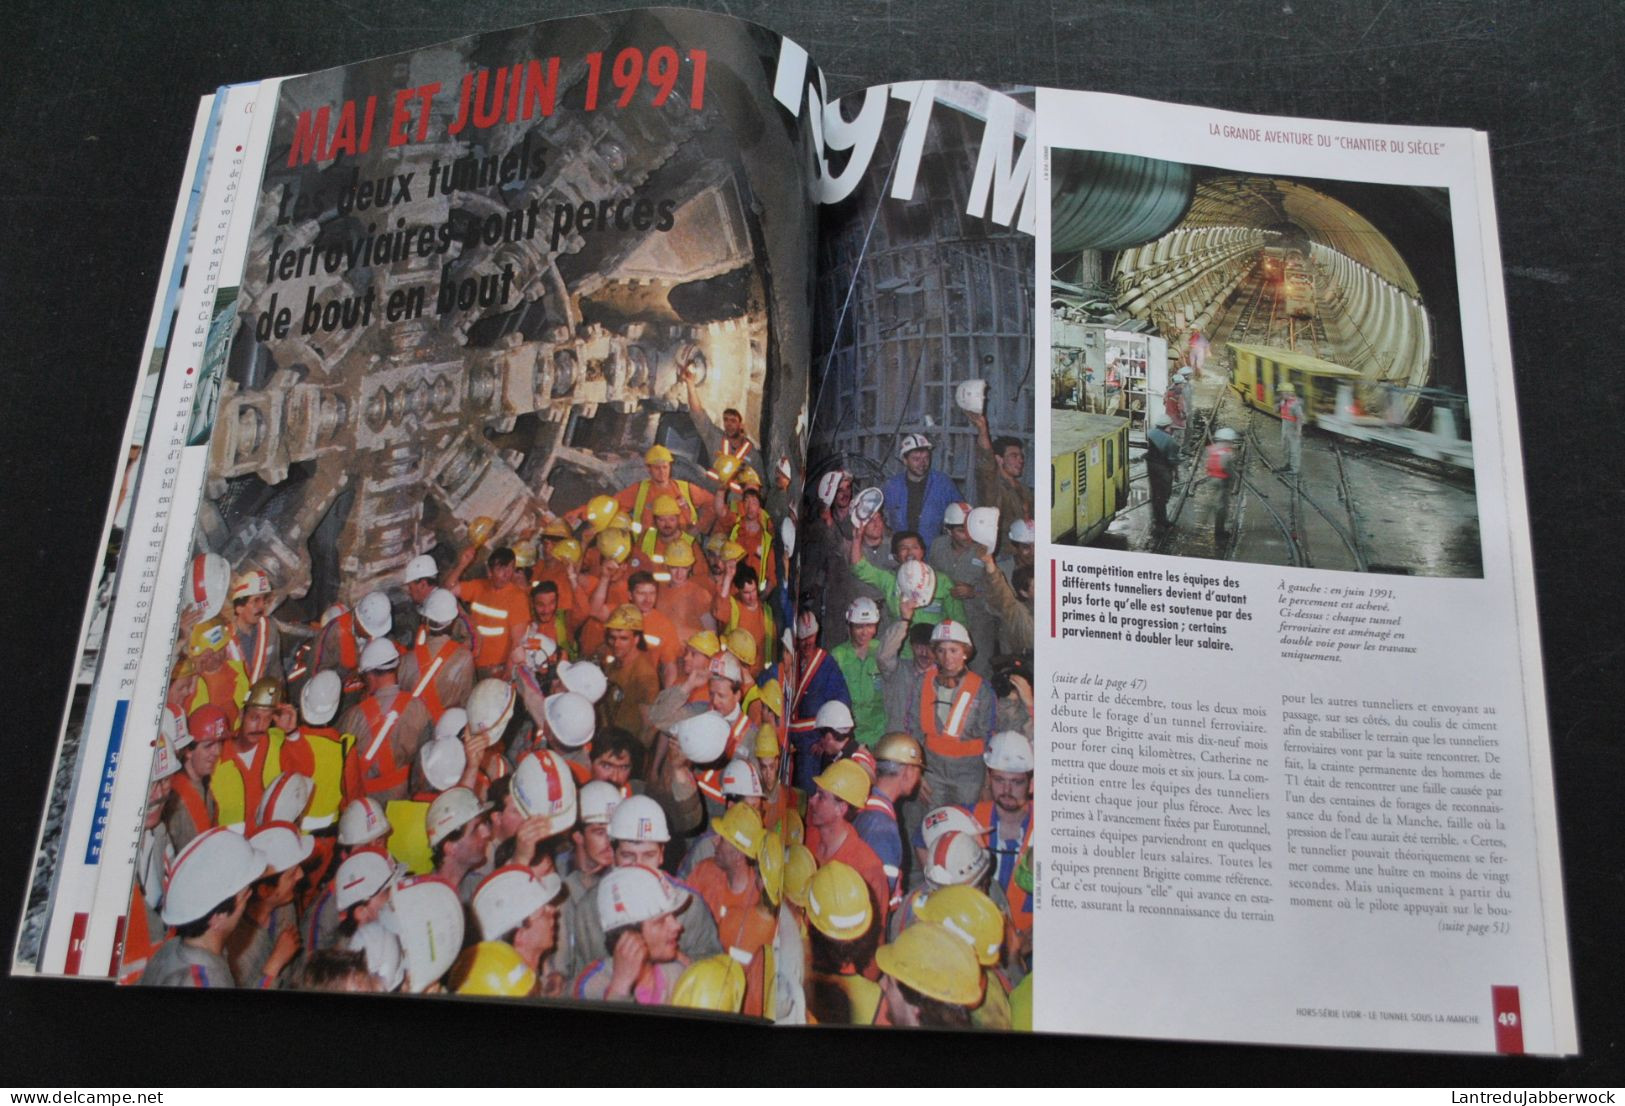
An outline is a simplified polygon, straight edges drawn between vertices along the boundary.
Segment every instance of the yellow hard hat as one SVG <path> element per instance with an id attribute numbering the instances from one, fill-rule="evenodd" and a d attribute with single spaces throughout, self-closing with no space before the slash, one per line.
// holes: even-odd
<path id="1" fill-rule="evenodd" d="M 746 554 L 745 549 L 735 541 L 728 540 L 723 543 L 720 552 L 720 557 L 726 561 L 738 561 L 743 559 Z"/>
<path id="2" fill-rule="evenodd" d="M 620 529 L 631 533 L 634 528 L 633 522 L 629 515 L 624 511 L 617 511 L 610 524 L 610 528 Z"/>
<path id="3" fill-rule="evenodd" d="M 737 803 L 727 809 L 722 816 L 711 820 L 711 828 L 718 836 L 752 859 L 757 859 L 765 832 L 759 815 L 752 807 L 743 803 Z"/>
<path id="4" fill-rule="evenodd" d="M 785 850 L 782 840 L 775 831 L 765 831 L 760 846 L 757 859 L 764 891 L 773 907 L 779 904 L 783 888 L 785 871 Z"/>
<path id="5" fill-rule="evenodd" d="M 281 703 L 280 684 L 275 677 L 264 677 L 254 682 L 251 686 L 244 707 L 257 707 L 274 708 Z"/>
<path id="6" fill-rule="evenodd" d="M 538 554 L 535 542 L 528 540 L 523 540 L 516 543 L 511 547 L 514 554 L 516 567 L 523 568 L 531 567 L 536 563 Z"/>
<path id="7" fill-rule="evenodd" d="M 558 541 L 553 550 L 553 557 L 561 562 L 571 564 L 580 564 L 583 552 L 580 542 L 573 538 L 566 538 Z"/>
<path id="8" fill-rule="evenodd" d="M 782 685 L 776 677 L 761 685 L 758 690 L 758 698 L 777 718 L 783 718 L 784 708 Z"/>
<path id="9" fill-rule="evenodd" d="M 922 746 L 913 736 L 905 732 L 892 732 L 881 737 L 874 747 L 873 754 L 876 761 L 887 761 L 907 765 L 924 767 L 924 755 Z"/>
<path id="10" fill-rule="evenodd" d="M 685 538 L 674 542 L 666 548 L 664 555 L 666 564 L 673 568 L 691 567 L 696 564 L 693 542 Z"/>
<path id="11" fill-rule="evenodd" d="M 686 644 L 709 658 L 714 657 L 721 651 L 721 643 L 716 633 L 709 630 L 703 630 L 689 637 Z"/>
<path id="12" fill-rule="evenodd" d="M 562 518 L 555 517 L 547 522 L 542 528 L 539 536 L 543 539 L 566 539 L 574 536 L 570 527 Z"/>
<path id="13" fill-rule="evenodd" d="M 948 1003 L 968 1007 L 976 1006 L 983 997 L 984 975 L 968 944 L 941 925 L 929 922 L 917 922 L 904 929 L 893 943 L 881 947 L 876 954 L 876 962 L 882 971 L 921 994 Z"/>
<path id="14" fill-rule="evenodd" d="M 711 471 L 718 481 L 725 484 L 732 481 L 742 466 L 741 460 L 730 453 L 724 452 L 715 455 Z"/>
<path id="15" fill-rule="evenodd" d="M 756 640 L 750 632 L 741 627 L 736 627 L 726 633 L 726 647 L 744 664 L 754 666 L 758 658 L 758 649 Z"/>
<path id="16" fill-rule="evenodd" d="M 805 908 L 808 903 L 808 893 L 811 881 L 817 870 L 817 862 L 810 849 L 799 843 L 791 843 L 786 850 L 783 878 L 783 893 L 793 904 Z"/>
<path id="17" fill-rule="evenodd" d="M 1281 383 L 1278 390 L 1283 393 L 1290 394 L 1296 394 L 1296 385 L 1289 381 Z"/>
<path id="18" fill-rule="evenodd" d="M 761 476 L 757 473 L 753 467 L 746 465 L 741 468 L 737 477 L 737 482 L 743 487 L 752 487 L 761 488 L 763 484 Z"/>
<path id="19" fill-rule="evenodd" d="M 194 657 L 225 649 L 231 638 L 230 629 L 224 621 L 216 619 L 199 623 L 193 628 L 188 640 L 188 655 Z"/>
<path id="20" fill-rule="evenodd" d="M 648 449 L 644 456 L 645 462 L 650 464 L 661 463 L 673 463 L 674 455 L 665 445 L 655 444 Z"/>
<path id="21" fill-rule="evenodd" d="M 500 941 L 484 941 L 460 954 L 450 973 L 450 981 L 455 994 L 504 997 L 525 997 L 535 991 L 537 976 L 510 944 Z"/>
<path id="22" fill-rule="evenodd" d="M 488 541 L 495 529 L 495 523 L 493 519 L 487 516 L 479 516 L 470 522 L 468 529 L 470 541 L 476 546 L 482 546 Z"/>
<path id="23" fill-rule="evenodd" d="M 670 495 L 659 495 L 654 498 L 651 508 L 652 515 L 656 517 L 672 517 L 681 515 L 681 509 L 676 498 Z"/>
<path id="24" fill-rule="evenodd" d="M 596 543 L 598 550 L 603 557 L 617 563 L 624 563 L 632 551 L 632 544 L 628 531 L 618 528 L 610 528 L 599 533 Z"/>
<path id="25" fill-rule="evenodd" d="M 868 799 L 870 791 L 870 781 L 867 773 L 853 760 L 843 759 L 830 764 L 823 773 L 812 779 L 815 785 L 835 795 L 855 810 L 863 809 Z"/>
<path id="26" fill-rule="evenodd" d="M 842 861 L 832 860 L 813 875 L 807 890 L 807 913 L 812 925 L 827 936 L 837 940 L 853 940 L 866 933 L 874 919 L 874 907 L 868 886 L 858 871 Z M 961 942 L 959 948 L 969 956 L 969 950 Z"/>
<path id="27" fill-rule="evenodd" d="M 1004 916 L 988 895 L 970 884 L 958 884 L 941 888 L 931 893 L 916 909 L 916 918 L 921 921 L 938 923 L 965 942 L 971 949 L 980 965 L 985 967 L 997 964 L 1005 933 Z"/>
<path id="28" fill-rule="evenodd" d="M 767 757 L 777 757 L 782 753 L 777 728 L 771 723 L 764 723 L 757 730 L 754 747 L 754 753 L 758 758 Z"/>
<path id="29" fill-rule="evenodd" d="M 788 844 L 799 845 L 805 841 L 805 826 L 801 815 L 795 808 L 790 808 L 785 811 L 781 828 L 781 832 Z"/>
<path id="30" fill-rule="evenodd" d="M 643 626 L 643 615 L 639 608 L 631 604 L 622 604 L 612 612 L 606 624 L 606 628 L 610 630 L 629 630 L 642 632 Z"/>
<path id="31" fill-rule="evenodd" d="M 619 509 L 618 503 L 609 495 L 598 495 L 589 500 L 584 514 L 593 532 L 601 531 L 609 527 Z"/>
<path id="32" fill-rule="evenodd" d="M 746 989 L 746 980 L 742 966 L 728 953 L 721 953 L 692 962 L 676 982 L 671 1001 L 673 1005 L 688 1008 L 733 1013 L 740 1012 Z"/>

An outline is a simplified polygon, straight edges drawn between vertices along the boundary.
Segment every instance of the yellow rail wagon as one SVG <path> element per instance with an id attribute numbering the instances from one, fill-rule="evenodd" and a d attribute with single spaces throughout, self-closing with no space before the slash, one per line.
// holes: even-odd
<path id="1" fill-rule="evenodd" d="M 1235 366 L 1232 383 L 1244 403 L 1272 415 L 1276 414 L 1279 385 L 1291 380 L 1304 404 L 1307 421 L 1314 423 L 1320 415 L 1334 414 L 1336 408 L 1338 387 L 1343 384 L 1353 385 L 1357 394 L 1362 375 L 1358 371 L 1300 352 L 1281 348 L 1232 343 L 1227 344 L 1232 353 Z"/>
<path id="2" fill-rule="evenodd" d="M 1120 509 L 1127 505 L 1129 492 L 1128 418 L 1055 409 L 1051 410 L 1052 483 L 1052 540 L 1069 544 L 1085 545 L 1105 530 Z"/>

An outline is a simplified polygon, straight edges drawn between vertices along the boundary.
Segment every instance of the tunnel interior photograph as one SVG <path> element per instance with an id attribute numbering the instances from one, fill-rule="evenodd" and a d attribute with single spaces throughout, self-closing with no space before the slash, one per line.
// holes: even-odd
<path id="1" fill-rule="evenodd" d="M 1449 195 L 1442 189 L 1257 175 L 1117 154 L 1058 150 L 1053 152 L 1050 250 L 1052 541 L 1147 552 L 1345 571 L 1467 577 L 1483 575 Z"/>

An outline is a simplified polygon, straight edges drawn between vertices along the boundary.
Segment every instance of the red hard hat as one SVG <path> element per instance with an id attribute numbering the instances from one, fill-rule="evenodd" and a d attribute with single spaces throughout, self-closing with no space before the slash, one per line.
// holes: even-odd
<path id="1" fill-rule="evenodd" d="M 187 727 L 196 742 L 203 743 L 225 741 L 231 728 L 229 717 L 221 707 L 210 704 L 199 707 L 188 715 Z"/>

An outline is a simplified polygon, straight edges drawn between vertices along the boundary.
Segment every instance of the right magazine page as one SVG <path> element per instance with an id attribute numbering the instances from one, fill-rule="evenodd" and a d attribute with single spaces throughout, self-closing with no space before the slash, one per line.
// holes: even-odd
<path id="1" fill-rule="evenodd" d="M 1523 482 L 1486 143 L 1480 133 L 1259 118 L 1106 96 L 1039 90 L 1037 222 L 1037 363 L 1050 373 L 1034 427 L 1038 546 L 1035 598 L 1036 872 L 1034 1028 L 1061 1031 L 1386 1048 L 1561 1053 L 1576 1050 Z"/>

